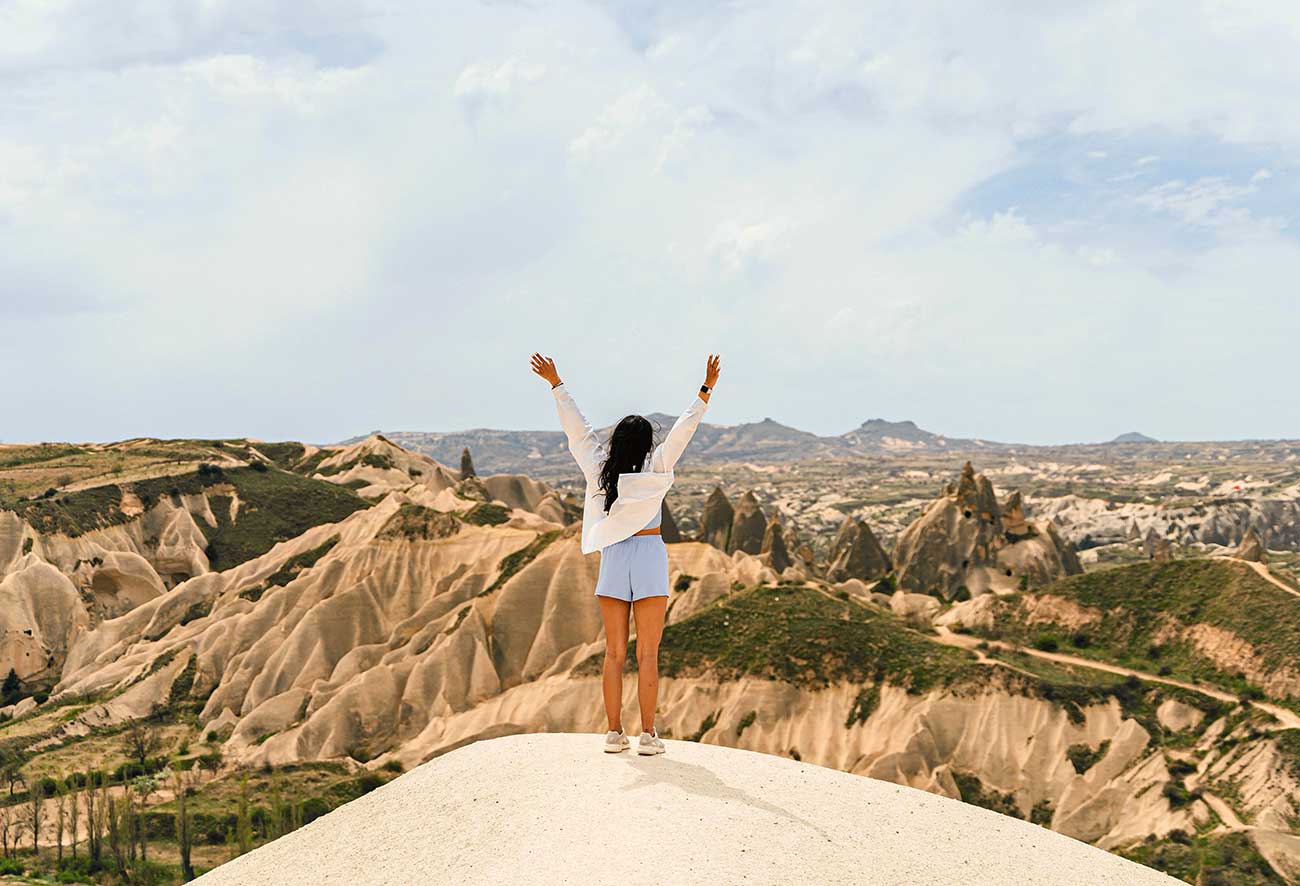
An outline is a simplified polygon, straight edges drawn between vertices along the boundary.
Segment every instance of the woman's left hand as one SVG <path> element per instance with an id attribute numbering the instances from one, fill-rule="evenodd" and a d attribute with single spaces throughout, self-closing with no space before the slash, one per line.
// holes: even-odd
<path id="1" fill-rule="evenodd" d="M 708 358 L 706 366 L 706 376 L 704 384 L 712 389 L 716 383 L 720 373 L 720 355 L 711 354 Z"/>

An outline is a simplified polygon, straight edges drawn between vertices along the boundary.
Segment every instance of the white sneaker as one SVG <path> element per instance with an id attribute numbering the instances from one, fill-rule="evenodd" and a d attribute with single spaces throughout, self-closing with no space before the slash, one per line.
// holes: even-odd
<path id="1" fill-rule="evenodd" d="M 611 730 L 605 735 L 604 751 L 607 753 L 617 753 L 630 747 L 630 740 L 623 731 L 615 731 Z"/>
<path id="2" fill-rule="evenodd" d="M 641 755 L 652 755 L 665 753 L 666 749 L 664 742 L 657 736 L 657 731 L 653 726 L 651 732 L 642 732 L 638 744 L 637 753 Z"/>

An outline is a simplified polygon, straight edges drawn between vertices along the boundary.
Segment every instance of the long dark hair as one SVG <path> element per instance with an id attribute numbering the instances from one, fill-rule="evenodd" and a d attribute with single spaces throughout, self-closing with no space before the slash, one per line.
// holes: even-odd
<path id="1" fill-rule="evenodd" d="M 606 449 L 608 456 L 600 468 L 599 488 L 605 495 L 604 509 L 608 513 L 618 496 L 618 474 L 639 472 L 654 444 L 654 430 L 649 420 L 639 415 L 628 415 L 617 424 L 611 433 Z"/>

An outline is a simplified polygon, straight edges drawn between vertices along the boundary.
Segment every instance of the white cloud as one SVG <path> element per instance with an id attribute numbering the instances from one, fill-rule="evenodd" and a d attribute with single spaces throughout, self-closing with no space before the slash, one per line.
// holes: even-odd
<path id="1" fill-rule="evenodd" d="M 1253 222 L 1250 212 L 1239 204 L 1259 189 L 1253 184 L 1239 186 L 1221 177 L 1207 177 L 1190 182 L 1172 180 L 1150 189 L 1134 198 L 1135 203 L 1152 211 L 1169 214 L 1185 224 L 1204 227 L 1242 230 Z M 1264 221 L 1260 223 L 1273 227 L 1278 222 Z"/>
<path id="2" fill-rule="evenodd" d="M 542 79 L 546 72 L 546 66 L 514 58 L 510 58 L 499 64 L 474 63 L 462 70 L 454 84 L 453 93 L 471 116 L 478 116 L 486 107 L 505 108 L 520 89 Z"/>
<path id="3" fill-rule="evenodd" d="M 1186 353 L 1248 354 L 1262 378 L 1286 372 L 1269 346 L 1298 322 L 1277 304 L 1299 265 L 1293 233 L 1259 209 L 1267 191 L 1289 181 L 1276 159 L 1300 148 L 1298 17 L 1292 5 L 1204 6 L 1172 18 L 1158 2 L 953 7 L 941 18 L 902 3 L 665 3 L 427 4 L 341 0 L 181 3 L 23 2 L 0 5 L 0 64 L 7 86 L 0 150 L 0 309 L 24 315 L 30 333 L 0 353 L 0 373 L 46 365 L 45 390 L 17 391 L 9 408 L 26 426 L 5 433 L 42 438 L 226 432 L 327 439 L 378 426 L 543 425 L 552 419 L 517 377 L 509 355 L 545 346 L 566 354 L 596 413 L 630 409 L 623 396 L 642 395 L 649 410 L 694 376 L 696 351 L 724 348 L 738 384 L 716 404 L 720 421 L 770 415 L 829 432 L 856 424 L 867 413 L 927 418 L 941 431 L 988 437 L 1086 438 L 1097 414 L 1169 437 L 1213 426 L 1223 435 L 1300 420 L 1300 407 L 1232 386 L 1235 373 L 1209 374 L 1198 388 L 1203 407 L 1179 414 L 1177 397 L 1142 398 L 1122 391 L 1179 386 Z M 1236 311 L 1274 318 L 1255 343 L 1222 345 L 1208 315 L 1227 291 Z M 1083 150 L 1097 178 L 1123 159 L 1128 171 L 1099 182 L 1063 171 Z M 1068 194 L 1049 215 L 1026 189 L 1058 186 Z M 1234 169 L 1214 169 L 1208 145 L 1238 151 Z M 1015 169 L 1034 170 L 1022 186 L 981 189 Z M 125 347 L 101 325 L 104 311 L 140 345 Z M 838 378 L 834 394 L 807 396 L 826 372 Z M 468 378 L 494 396 L 464 398 Z"/>

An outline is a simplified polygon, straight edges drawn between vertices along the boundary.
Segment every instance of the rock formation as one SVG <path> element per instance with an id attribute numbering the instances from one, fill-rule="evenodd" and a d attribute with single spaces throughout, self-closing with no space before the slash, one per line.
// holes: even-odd
<path id="1" fill-rule="evenodd" d="M 408 768 L 504 733 L 602 730 L 599 700 L 601 625 L 591 597 L 599 560 L 580 554 L 573 498 L 511 474 L 425 485 L 415 456 L 394 455 L 392 469 L 373 462 L 336 466 L 389 491 L 363 507 L 308 526 L 229 566 L 217 566 L 168 587 L 149 575 L 155 528 L 215 527 L 269 512 L 269 502 L 207 493 L 165 499 L 127 522 L 73 538 L 38 532 L 14 511 L 0 511 L 0 656 L 47 665 L 22 672 L 33 682 L 60 680 L 48 702 L 26 699 L 5 715 L 38 709 L 44 750 L 161 709 L 183 710 L 187 719 L 167 727 L 216 738 L 222 770 L 210 783 L 228 789 L 238 768 L 329 760 L 375 772 L 395 763 Z M 1227 716 L 1218 700 L 1144 681 L 1140 703 L 1156 714 L 1136 718 L 1097 682 L 1097 695 L 1057 694 L 1052 669 L 1026 682 L 1005 666 L 943 644 L 979 638 L 916 633 L 899 620 L 928 629 L 935 618 L 1028 597 L 982 597 L 944 609 L 933 596 L 961 586 L 974 593 L 1041 584 L 1078 567 L 1050 521 L 1027 518 L 1017 495 L 999 505 L 989 482 L 968 468 L 907 532 L 899 563 L 926 592 L 870 596 L 856 577 L 839 587 L 772 586 L 801 543 L 777 517 L 765 523 L 758 556 L 727 550 L 737 516 L 727 502 L 720 544 L 686 542 L 669 546 L 670 596 L 661 688 L 664 732 L 841 769 L 977 803 L 984 801 L 1096 846 L 1124 849 L 1178 830 L 1199 834 L 1215 820 L 1206 800 L 1168 801 L 1174 755 L 1153 721 L 1209 749 L 1202 771 L 1251 787 L 1243 800 L 1259 850 L 1290 841 L 1300 793 L 1273 746 L 1281 732 L 1261 731 L 1265 709 L 1245 721 Z M 676 745 L 657 771 L 716 794 L 721 771 L 675 766 Z M 849 523 L 845 569 L 865 549 Z M 803 841 L 793 813 L 784 803 L 777 824 Z M 759 807 L 734 801 L 739 775 L 725 789 L 744 816 Z M 856 618 L 864 633 L 838 632 L 836 625 Z M 1085 773 L 1074 761 L 1095 752 L 1099 758 Z M 787 630 L 810 614 L 815 630 Z M 627 680 L 625 700 L 632 710 L 636 681 Z M 1231 753 L 1218 743 L 1232 729 Z M 1056 840 L 1039 827 L 1033 839 Z"/>
<path id="2" fill-rule="evenodd" d="M 665 499 L 662 505 L 661 514 L 661 536 L 665 544 L 671 544 L 680 543 L 682 540 L 680 532 Z"/>
<path id="3" fill-rule="evenodd" d="M 780 574 L 793 563 L 787 548 L 784 531 L 778 515 L 774 514 L 767 524 L 761 544 L 760 554 L 766 555 L 768 564 L 776 573 Z"/>
<path id="4" fill-rule="evenodd" d="M 1155 527 L 1152 527 L 1145 536 L 1142 547 L 1144 554 L 1151 560 L 1158 562 L 1167 562 L 1174 559 L 1174 547 L 1170 540 L 1156 531 Z"/>
<path id="5" fill-rule="evenodd" d="M 1266 558 L 1266 548 L 1253 527 L 1248 527 L 1239 546 L 1235 549 L 1234 556 L 1240 559 L 1255 562 L 1264 562 Z"/>
<path id="6" fill-rule="evenodd" d="M 629 858 L 655 857 L 659 881 L 690 886 L 719 882 L 973 884 L 984 886 L 1163 886 L 1177 883 L 1166 875 L 1029 823 L 968 804 L 949 802 L 917 790 L 785 759 L 697 742 L 668 740 L 664 757 L 593 765 L 590 734 L 493 735 L 434 759 L 312 824 L 226 863 L 202 879 L 211 886 L 314 886 L 318 883 L 350 883 L 386 886 L 431 880 L 474 886 L 506 880 L 521 885 L 603 882 Z M 589 800 L 592 796 L 621 798 L 638 811 L 637 828 Z M 883 822 L 906 822 L 906 827 L 880 827 L 864 840 L 860 818 L 864 809 Z M 439 822 L 438 839 L 429 837 L 429 822 Z M 682 827 L 683 821 L 708 823 L 707 827 Z M 552 823 L 560 810 L 565 824 Z"/>
<path id="7" fill-rule="evenodd" d="M 87 628 L 89 619 L 79 594 L 67 576 L 54 566 L 29 553 L 18 560 L 0 582 L 0 675 L 8 674 L 11 669 L 24 684 L 50 687 L 57 681 L 69 648 Z"/>
<path id="8" fill-rule="evenodd" d="M 890 559 L 868 525 L 862 521 L 848 516 L 840 527 L 831 546 L 827 575 L 828 580 L 835 582 L 856 578 L 866 581 L 873 581 L 882 577 L 892 569 Z"/>
<path id="9" fill-rule="evenodd" d="M 701 520 L 700 540 L 724 552 L 730 551 L 729 545 L 734 515 L 733 508 L 719 485 L 710 494 L 705 503 Z"/>
<path id="10" fill-rule="evenodd" d="M 893 557 L 900 590 L 933 594 L 950 599 L 987 592 L 1011 592 L 1022 586 L 1042 586 L 1062 576 L 1083 571 L 1073 550 L 1048 523 L 1040 526 L 1025 519 L 1022 498 L 1017 493 L 1007 498 L 1005 518 L 991 483 L 967 462 L 957 483 L 946 485 L 938 499 L 901 534 Z"/>
<path id="11" fill-rule="evenodd" d="M 460 465 L 460 479 L 464 480 L 470 477 L 477 476 L 473 464 L 468 447 L 464 447 L 461 454 Z"/>
<path id="12" fill-rule="evenodd" d="M 727 550 L 729 554 L 738 551 L 755 555 L 759 554 L 762 548 L 763 537 L 767 526 L 767 520 L 757 499 L 752 492 L 745 492 L 735 510 Z"/>

